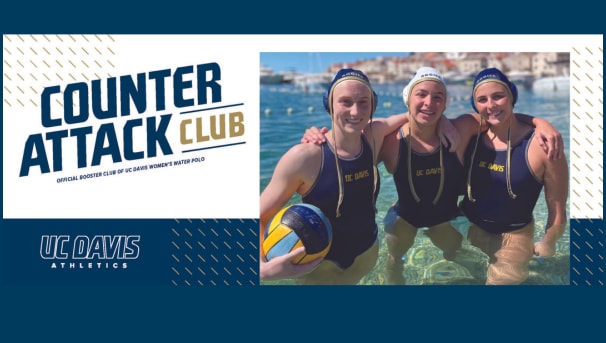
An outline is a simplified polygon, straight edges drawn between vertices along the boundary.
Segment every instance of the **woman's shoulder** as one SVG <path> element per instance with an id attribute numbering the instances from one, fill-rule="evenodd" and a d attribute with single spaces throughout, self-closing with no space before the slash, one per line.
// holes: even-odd
<path id="1" fill-rule="evenodd" d="M 451 118 L 450 120 L 455 127 L 460 131 L 476 131 L 480 123 L 480 114 L 466 113 L 462 114 L 455 118 Z"/>
<path id="2" fill-rule="evenodd" d="M 531 139 L 535 133 L 536 131 L 534 126 L 528 123 L 518 121 L 518 131 L 519 129 L 518 135 L 520 139 Z"/>
<path id="3" fill-rule="evenodd" d="M 324 143 L 321 145 L 313 143 L 300 143 L 293 146 L 287 151 L 286 155 L 291 155 L 300 159 L 313 158 L 317 156 L 321 156 L 322 146 L 328 143 Z"/>
<path id="4" fill-rule="evenodd" d="M 310 143 L 301 143 L 293 146 L 285 153 L 282 156 L 276 168 L 283 172 L 301 175 L 305 175 L 309 172 L 316 170 L 321 163 L 322 157 L 321 147 L 318 145 Z"/>

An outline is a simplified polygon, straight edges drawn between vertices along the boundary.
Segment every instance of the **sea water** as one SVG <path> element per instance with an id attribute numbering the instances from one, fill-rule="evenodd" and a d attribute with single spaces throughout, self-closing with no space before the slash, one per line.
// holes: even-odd
<path id="1" fill-rule="evenodd" d="M 306 129 L 312 126 L 331 128 L 329 115 L 323 107 L 321 90 L 303 92 L 290 85 L 262 85 L 260 91 L 260 191 L 264 189 L 270 180 L 275 166 L 282 155 L 292 146 L 299 143 Z M 484 282 L 487 257 L 464 240 L 464 247 L 479 268 L 468 267 L 471 276 L 445 263 L 440 252 L 423 233 L 420 229 L 415 242 L 404 258 L 407 285 L 424 284 L 480 284 Z M 529 89 L 520 88 L 514 111 L 528 114 L 546 119 L 561 133 L 565 144 L 564 151 L 569 164 L 570 100 L 568 91 L 554 91 L 537 93 Z M 556 256 L 546 258 L 534 257 L 530 264 L 530 277 L 524 284 L 545 284 L 566 285 L 570 284 L 570 245 L 569 225 L 557 244 Z M 383 230 L 383 220 L 389 208 L 398 198 L 392 177 L 380 163 L 378 167 L 381 178 L 381 186 L 377 204 L 378 211 L 376 219 L 379 229 L 380 252 L 378 261 L 373 271 L 362 280 L 361 284 L 376 285 L 385 283 L 384 265 L 387 254 Z M 380 84 L 373 86 L 378 95 L 378 106 L 374 116 L 383 117 L 408 111 L 401 97 L 403 84 Z M 449 101 L 445 115 L 449 118 L 454 118 L 461 114 L 471 111 L 470 96 L 472 87 L 465 85 L 449 85 Z M 534 211 L 536 227 L 535 232 L 535 242 L 543 237 L 547 217 L 547 207 L 542 192 Z M 469 223 L 465 217 L 459 217 L 452 223 L 465 237 Z M 295 194 L 287 204 L 302 202 L 300 196 Z M 569 209 L 567 205 L 567 217 L 570 218 Z"/>

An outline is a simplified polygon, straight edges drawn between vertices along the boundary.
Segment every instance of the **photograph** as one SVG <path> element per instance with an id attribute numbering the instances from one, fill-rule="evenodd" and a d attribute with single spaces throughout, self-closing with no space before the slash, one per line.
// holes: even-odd
<path id="1" fill-rule="evenodd" d="M 570 285 L 569 175 L 570 145 L 570 52 L 390 52 L 260 52 L 260 285 Z"/>

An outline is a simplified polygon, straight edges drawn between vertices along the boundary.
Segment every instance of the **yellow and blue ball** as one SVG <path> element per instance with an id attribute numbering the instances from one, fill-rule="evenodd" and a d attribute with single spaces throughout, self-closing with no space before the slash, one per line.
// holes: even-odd
<path id="1" fill-rule="evenodd" d="M 288 206 L 281 209 L 266 226 L 262 247 L 265 256 L 268 261 L 278 256 L 284 255 L 302 246 L 306 248 L 306 253 L 296 258 L 291 262 L 294 264 L 302 264 L 310 262 L 320 257 L 324 257 L 328 254 L 332 241 L 333 232 L 330 222 L 320 209 L 313 205 L 300 203 Z"/>

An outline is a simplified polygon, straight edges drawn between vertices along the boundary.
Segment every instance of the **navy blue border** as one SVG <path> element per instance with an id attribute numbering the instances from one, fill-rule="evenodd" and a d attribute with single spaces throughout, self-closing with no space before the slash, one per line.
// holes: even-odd
<path id="1" fill-rule="evenodd" d="M 386 339 L 437 341 L 506 341 L 519 340 L 591 342 L 604 336 L 604 312 L 606 308 L 606 289 L 602 287 L 405 287 L 282 287 L 192 288 L 152 286 L 63 287 L 3 286 L 0 290 L 0 340 L 5 341 L 150 341 L 249 341 L 253 340 L 326 341 L 381 341 Z M 124 8 L 127 2 L 111 1 L 89 3 L 74 1 L 32 3 L 13 1 L 5 2 L 0 13 L 0 29 L 3 33 L 98 33 L 275 34 L 518 34 L 603 34 L 603 11 L 593 2 L 556 3 L 538 4 L 532 9 L 532 2 L 479 3 L 455 2 L 442 8 L 439 3 L 405 3 L 393 5 L 370 3 L 344 5 L 332 2 L 265 3 L 202 2 L 198 5 L 169 2 L 154 4 L 145 2 L 133 9 Z M 279 9 L 271 14 L 265 15 L 267 9 Z"/>
<path id="2" fill-rule="evenodd" d="M 430 5 L 424 2 L 368 3 L 353 4 L 312 0 L 288 5 L 283 1 L 245 2 L 232 3 L 216 1 L 212 2 L 174 1 L 167 3 L 130 2 L 111 0 L 84 5 L 81 1 L 66 0 L 59 2 L 8 1 L 3 4 L 0 26 L 3 33 L 90 33 L 117 34 L 123 33 L 140 34 L 375 34 L 545 34 L 598 34 L 604 32 L 603 15 L 595 3 L 586 0 L 562 4 L 510 0 L 505 3 L 493 5 L 484 1 L 448 2 Z"/>

